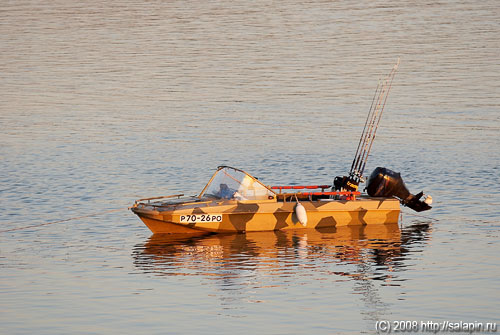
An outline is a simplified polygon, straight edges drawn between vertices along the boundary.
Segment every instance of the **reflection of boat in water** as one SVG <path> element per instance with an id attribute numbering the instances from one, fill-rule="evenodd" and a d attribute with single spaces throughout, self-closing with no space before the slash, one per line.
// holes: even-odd
<path id="1" fill-rule="evenodd" d="M 245 232 L 331 228 L 348 225 L 392 224 L 398 222 L 400 210 L 399 202 L 417 211 L 430 209 L 430 197 L 422 201 L 423 191 L 414 196 L 407 190 L 399 174 L 384 168 L 376 168 L 367 182 L 367 195 L 362 195 L 358 190 L 359 183 L 364 181 L 363 175 L 366 163 L 399 61 L 389 75 L 377 88 L 350 171 L 349 176 L 336 177 L 333 184 L 300 186 L 294 185 L 269 187 L 243 170 L 225 166 L 220 166 L 208 183 L 198 196 L 182 198 L 183 194 L 170 196 L 148 198 L 137 200 L 131 209 L 148 227 L 153 233 L 200 234 L 215 232 Z"/>
<path id="2" fill-rule="evenodd" d="M 132 255 L 135 268 L 146 276 L 154 276 L 174 289 L 192 291 L 195 296 L 207 294 L 210 299 L 216 298 L 222 307 L 216 312 L 239 318 L 260 309 L 247 304 L 269 304 L 264 309 L 291 315 L 311 315 L 312 310 L 325 313 L 340 313 L 344 304 L 364 304 L 362 319 L 370 320 L 371 324 L 380 319 L 387 319 L 385 297 L 382 287 L 401 286 L 410 278 L 405 272 L 413 268 L 413 259 L 421 252 L 430 236 L 430 224 L 411 225 L 400 229 L 396 223 L 388 225 L 345 226 L 335 228 L 288 231 L 254 232 L 243 234 L 214 234 L 201 236 L 168 234 L 154 234 L 143 243 L 135 246 Z M 305 308 L 310 313 L 300 314 Z"/>
<path id="3" fill-rule="evenodd" d="M 136 246 L 133 255 L 136 267 L 146 272 L 161 275 L 199 275 L 224 278 L 237 276 L 246 271 L 254 271 L 260 273 L 270 273 L 278 276 L 288 271 L 294 271 L 289 266 L 304 266 L 309 269 L 324 270 L 334 263 L 336 267 L 327 269 L 327 274 L 355 277 L 369 277 L 373 279 L 383 279 L 393 276 L 393 272 L 406 267 L 403 263 L 405 256 L 415 247 L 417 242 L 426 240 L 430 229 L 428 224 L 409 226 L 401 230 L 396 223 L 386 225 L 348 226 L 315 230 L 260 232 L 253 232 L 245 234 L 216 234 L 200 236 L 173 234 L 154 234 L 142 245 Z M 362 266 L 364 270 L 352 269 L 353 265 L 371 265 L 378 270 L 369 270 L 370 267 Z M 346 265 L 350 269 L 344 269 L 339 265 Z M 387 270 L 380 270 L 380 266 Z"/>

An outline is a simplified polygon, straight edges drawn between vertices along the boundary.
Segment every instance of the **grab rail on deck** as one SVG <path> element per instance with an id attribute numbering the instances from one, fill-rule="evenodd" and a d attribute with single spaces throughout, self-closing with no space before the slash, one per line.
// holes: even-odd
<path id="1" fill-rule="evenodd" d="M 333 187 L 330 185 L 310 185 L 300 186 L 292 185 L 290 186 L 271 186 L 271 189 L 278 189 L 280 192 L 280 194 L 282 190 L 295 189 L 322 189 L 323 192 L 324 190 L 325 189 Z"/>
<path id="2" fill-rule="evenodd" d="M 143 201 L 148 201 L 149 204 L 151 200 L 156 200 L 161 199 L 172 198 L 176 197 L 179 198 L 185 195 L 183 194 L 177 194 L 175 195 L 163 196 L 147 198 L 139 199 L 135 201 L 136 204 Z"/>

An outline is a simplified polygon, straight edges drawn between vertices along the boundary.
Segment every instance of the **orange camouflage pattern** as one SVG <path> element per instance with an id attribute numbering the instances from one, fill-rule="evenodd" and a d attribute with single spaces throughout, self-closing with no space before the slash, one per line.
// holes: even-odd
<path id="1" fill-rule="evenodd" d="M 153 203 L 137 202 L 131 209 L 146 225 L 154 234 L 173 233 L 185 234 L 224 233 L 236 233 L 285 230 L 317 229 L 356 225 L 393 224 L 398 222 L 400 207 L 398 199 L 389 198 L 374 198 L 361 196 L 353 200 L 338 200 L 324 199 L 300 202 L 306 209 L 308 221 L 306 226 L 300 224 L 295 213 L 296 201 L 283 202 L 276 199 L 252 201 L 220 200 L 182 202 L 174 204 L 164 203 Z M 187 215 L 194 215 L 198 218 L 203 218 L 205 214 L 212 218 L 221 220 L 206 222 L 197 221 L 193 222 L 182 222 L 181 217 L 185 220 Z"/>

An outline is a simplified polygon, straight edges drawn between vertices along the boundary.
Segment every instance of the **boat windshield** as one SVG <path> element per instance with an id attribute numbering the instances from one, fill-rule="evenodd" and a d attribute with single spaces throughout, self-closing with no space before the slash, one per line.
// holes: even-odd
<path id="1" fill-rule="evenodd" d="M 220 167 L 213 176 L 210 181 L 200 195 L 200 198 L 204 196 L 219 199 L 250 200 L 266 200 L 275 198 L 275 193 L 269 189 L 253 177 L 243 171 L 229 167 Z"/>

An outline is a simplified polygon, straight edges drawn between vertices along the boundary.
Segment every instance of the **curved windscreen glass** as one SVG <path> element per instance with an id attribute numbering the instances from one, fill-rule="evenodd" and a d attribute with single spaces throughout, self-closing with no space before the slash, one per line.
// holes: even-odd
<path id="1" fill-rule="evenodd" d="M 275 194 L 254 178 L 240 170 L 235 169 L 228 167 L 224 167 L 217 171 L 203 192 L 200 196 L 210 197 L 218 199 L 251 200 L 265 200 L 274 198 Z"/>

